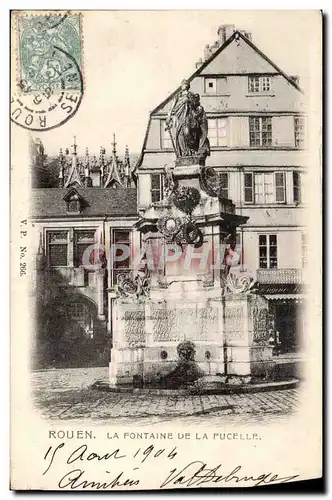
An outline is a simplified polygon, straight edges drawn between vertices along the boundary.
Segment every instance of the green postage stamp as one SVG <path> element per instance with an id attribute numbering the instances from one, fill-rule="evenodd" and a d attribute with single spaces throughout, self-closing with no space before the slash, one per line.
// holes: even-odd
<path id="1" fill-rule="evenodd" d="M 31 130 L 46 130 L 60 125 L 73 116 L 79 108 L 83 93 L 81 26 L 81 14 L 66 12 L 64 13 L 40 14 L 14 14 L 14 20 L 17 36 L 15 41 L 16 55 L 16 88 L 12 89 L 12 120 L 18 124 Z"/>
<path id="2" fill-rule="evenodd" d="M 79 15 L 67 15 L 27 16 L 19 17 L 19 46 L 20 78 L 24 92 L 44 90 L 48 88 L 57 89 L 61 88 L 63 78 L 67 78 L 72 89 L 80 90 L 80 82 L 76 74 L 71 74 L 70 70 L 75 62 L 80 70 L 82 56 L 81 52 L 80 31 L 80 20 Z"/>

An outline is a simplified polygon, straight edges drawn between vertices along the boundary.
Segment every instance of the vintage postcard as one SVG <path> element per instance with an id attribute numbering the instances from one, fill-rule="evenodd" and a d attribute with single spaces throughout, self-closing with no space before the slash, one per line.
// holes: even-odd
<path id="1" fill-rule="evenodd" d="M 321 311 L 322 73 L 322 14 L 318 11 L 207 11 L 38 11 L 11 11 L 11 488 L 15 490 L 103 491 L 249 487 L 282 485 L 322 477 L 322 315 Z"/>

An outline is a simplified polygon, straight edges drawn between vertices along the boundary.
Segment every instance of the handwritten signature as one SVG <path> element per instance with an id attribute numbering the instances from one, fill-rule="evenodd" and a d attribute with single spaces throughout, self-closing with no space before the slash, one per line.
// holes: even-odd
<path id="1" fill-rule="evenodd" d="M 177 468 L 171 470 L 169 475 L 162 483 L 160 487 L 161 489 L 168 485 L 180 485 L 188 487 L 197 486 L 208 483 L 243 483 L 241 484 L 249 483 L 255 486 L 273 483 L 284 483 L 298 477 L 298 475 L 294 475 L 283 477 L 279 477 L 279 475 L 271 472 L 260 474 L 256 476 L 244 474 L 243 469 L 241 465 L 235 466 L 231 472 L 221 473 L 222 463 L 213 468 L 208 468 L 207 464 L 201 461 L 193 461 L 180 470 L 176 469 Z"/>

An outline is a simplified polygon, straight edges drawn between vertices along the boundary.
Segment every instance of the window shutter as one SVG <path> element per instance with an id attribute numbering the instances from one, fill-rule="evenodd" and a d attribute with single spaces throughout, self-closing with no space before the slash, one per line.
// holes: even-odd
<path id="1" fill-rule="evenodd" d="M 298 172 L 293 172 L 293 199 L 294 203 L 300 203 L 301 201 L 301 182 L 300 173 Z"/>
<path id="2" fill-rule="evenodd" d="M 254 201 L 254 194 L 253 177 L 253 173 L 245 173 L 244 176 L 244 199 L 245 203 L 253 203 Z"/>
<path id="3" fill-rule="evenodd" d="M 275 175 L 276 196 L 276 202 L 284 203 L 285 201 L 285 176 L 283 172 L 276 172 Z"/>
<path id="4" fill-rule="evenodd" d="M 279 146 L 294 147 L 294 125 L 292 116 L 273 116 L 272 119 L 272 144 L 275 146 Z"/>
<path id="5" fill-rule="evenodd" d="M 151 199 L 152 203 L 158 202 L 162 200 L 163 196 L 162 175 L 160 174 L 151 174 Z"/>
<path id="6" fill-rule="evenodd" d="M 249 147 L 249 118 L 244 116 L 231 116 L 227 118 L 228 124 L 227 145 L 231 147 Z"/>

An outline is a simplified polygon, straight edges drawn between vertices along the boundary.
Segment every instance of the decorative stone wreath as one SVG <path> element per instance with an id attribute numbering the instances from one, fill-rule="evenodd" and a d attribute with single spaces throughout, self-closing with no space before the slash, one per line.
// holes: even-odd
<path id="1" fill-rule="evenodd" d="M 188 222 L 190 223 L 185 224 L 183 228 L 183 233 L 184 237 L 188 244 L 192 244 L 195 248 L 198 248 L 202 246 L 203 242 L 203 235 L 200 229 L 192 222 Z"/>
<path id="2" fill-rule="evenodd" d="M 167 215 L 160 218 L 157 223 L 157 227 L 159 232 L 166 238 L 168 238 L 180 244 L 183 239 L 185 242 L 197 248 L 201 247 L 203 243 L 203 235 L 200 229 L 196 225 L 196 224 L 187 217 L 182 218 L 171 215 Z"/>
<path id="3" fill-rule="evenodd" d="M 182 218 L 173 216 L 174 215 L 167 215 L 165 216 L 160 218 L 157 223 L 157 227 L 160 233 L 162 233 L 165 237 L 170 238 L 172 238 L 176 236 L 181 230 L 183 226 L 183 222 Z"/>
<path id="4" fill-rule="evenodd" d="M 190 215 L 199 203 L 201 198 L 199 191 L 195 188 L 190 186 L 183 186 L 174 191 L 172 197 L 172 201 L 175 206 L 179 209 L 187 214 Z"/>
<path id="5" fill-rule="evenodd" d="M 220 173 L 216 171 L 214 167 L 205 167 L 201 169 L 200 178 L 200 186 L 202 190 L 206 192 L 209 196 L 214 197 L 220 197 L 224 186 Z"/>

